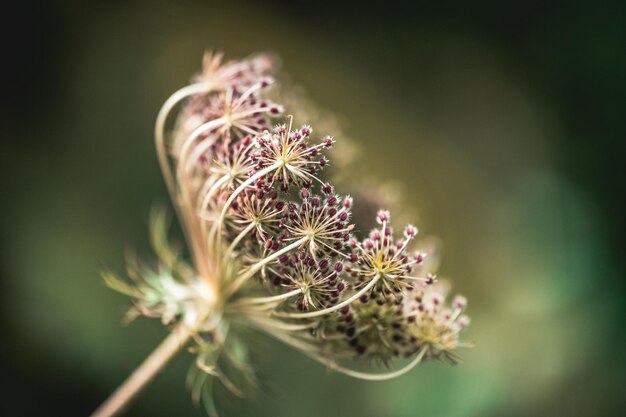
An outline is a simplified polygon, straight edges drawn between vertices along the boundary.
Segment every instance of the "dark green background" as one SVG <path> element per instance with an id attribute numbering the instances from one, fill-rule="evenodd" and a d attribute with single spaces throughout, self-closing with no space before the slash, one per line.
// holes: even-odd
<path id="1" fill-rule="evenodd" d="M 472 323 L 465 337 L 477 341 L 477 348 L 460 352 L 466 362 L 456 367 L 433 363 L 420 367 L 407 376 L 386 383 L 364 383 L 328 373 L 299 354 L 263 338 L 255 349 L 267 390 L 256 399 L 233 405 L 231 397 L 220 397 L 226 415 L 259 416 L 615 416 L 624 411 L 624 231 L 624 153 L 626 77 L 626 19 L 622 3 L 576 2 L 421 2 L 339 5 L 331 1 L 242 3 L 222 2 L 26 2 L 4 15 L 2 175 L 1 319 L 2 415 L 77 416 L 89 414 L 166 334 L 158 322 L 142 320 L 123 328 L 119 322 L 128 301 L 103 287 L 98 272 L 101 262 L 121 271 L 126 247 L 147 254 L 147 213 L 154 202 L 168 202 L 153 150 L 152 125 L 160 104 L 198 69 L 204 48 L 218 48 L 237 58 L 258 50 L 271 50 L 283 59 L 283 69 L 312 99 L 337 117 L 344 132 L 353 139 L 360 157 L 344 178 L 367 176 L 395 184 L 405 198 L 403 217 L 413 217 L 423 234 L 442 238 L 444 254 L 441 270 L 468 299 Z M 203 409 L 193 408 L 183 382 L 191 356 L 183 353 L 127 412 L 134 416 L 203 416 Z"/>

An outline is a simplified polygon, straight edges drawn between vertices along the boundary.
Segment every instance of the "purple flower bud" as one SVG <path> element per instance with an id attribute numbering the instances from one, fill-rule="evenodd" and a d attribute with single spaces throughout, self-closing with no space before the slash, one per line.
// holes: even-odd
<path id="1" fill-rule="evenodd" d="M 343 264 L 341 262 L 337 262 L 334 267 L 335 271 L 338 273 L 340 273 L 343 269 Z"/>
<path id="2" fill-rule="evenodd" d="M 467 303 L 467 302 L 466 298 L 460 295 L 457 295 L 454 300 L 454 306 L 458 309 L 463 309 L 466 307 Z"/>
<path id="3" fill-rule="evenodd" d="M 379 224 L 385 223 L 390 221 L 390 215 L 389 211 L 385 210 L 381 210 L 377 213 L 377 217 L 376 219 Z"/>
<path id="4" fill-rule="evenodd" d="M 329 261 L 326 259 L 321 259 L 318 265 L 321 270 L 323 270 L 327 269 L 329 265 Z"/>
<path id="5" fill-rule="evenodd" d="M 414 237 L 416 236 L 418 231 L 416 227 L 412 225 L 408 225 L 404 230 L 404 234 L 405 238 L 409 239 Z"/>

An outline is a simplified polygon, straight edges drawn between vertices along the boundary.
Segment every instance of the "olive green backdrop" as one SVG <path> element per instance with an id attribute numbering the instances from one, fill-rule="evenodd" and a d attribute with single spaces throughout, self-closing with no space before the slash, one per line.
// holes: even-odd
<path id="1" fill-rule="evenodd" d="M 359 160 L 342 177 L 390 183 L 404 196 L 404 217 L 413 218 L 423 234 L 440 237 L 444 255 L 440 274 L 452 279 L 456 290 L 468 296 L 472 323 L 465 336 L 478 346 L 459 352 L 466 362 L 456 367 L 433 362 L 389 383 L 368 383 L 333 374 L 276 342 L 260 338 L 255 350 L 265 389 L 257 398 L 244 402 L 220 395 L 225 416 L 379 417 L 546 416 L 612 416 L 624 411 L 624 253 L 623 155 L 626 60 L 624 7 L 581 2 L 546 5 L 542 2 L 418 4 L 342 5 L 331 2 L 128 2 L 52 2 L 20 6 L 17 29 L 5 28 L 4 86 L 2 144 L 1 324 L 2 415 L 79 416 L 90 413 L 166 335 L 160 323 L 142 319 L 125 328 L 119 323 L 128 301 L 104 287 L 97 272 L 102 264 L 123 271 L 123 253 L 128 247 L 148 256 L 147 217 L 151 204 L 168 202 L 153 148 L 152 127 L 159 105 L 198 69 L 204 48 L 217 48 L 236 58 L 260 50 L 279 54 L 292 83 L 304 88 L 312 100 L 337 117 L 343 132 L 352 138 Z M 183 381 L 192 356 L 184 353 L 133 404 L 128 416 L 204 416 L 203 410 L 192 406 Z"/>

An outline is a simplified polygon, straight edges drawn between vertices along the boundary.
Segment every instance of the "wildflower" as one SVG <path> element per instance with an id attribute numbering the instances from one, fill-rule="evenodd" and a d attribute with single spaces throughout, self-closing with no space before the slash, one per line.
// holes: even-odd
<path id="1" fill-rule="evenodd" d="M 318 261 L 303 252 L 292 256 L 277 269 L 274 283 L 289 291 L 298 290 L 297 295 L 294 299 L 294 303 L 287 305 L 288 309 L 294 307 L 299 311 L 317 310 L 335 304 L 345 286 L 342 280 L 338 279 L 338 273 L 341 269 L 341 263 L 332 264 L 328 259 L 322 259 Z"/>
<path id="2" fill-rule="evenodd" d="M 422 262 L 422 257 L 411 257 L 407 251 L 409 244 L 417 235 L 417 228 L 411 225 L 406 226 L 403 232 L 404 239 L 395 241 L 390 223 L 391 217 L 389 212 L 381 209 L 376 216 L 376 222 L 382 226 L 372 230 L 367 238 L 360 243 L 356 242 L 352 243 L 355 248 L 354 258 L 360 260 L 351 270 L 357 279 L 361 281 L 363 285 L 372 280 L 378 280 L 375 290 L 382 296 L 389 294 L 400 296 L 407 290 L 422 284 L 430 284 L 435 281 L 433 276 L 420 277 L 411 275 L 414 266 Z"/>
<path id="3" fill-rule="evenodd" d="M 282 107 L 263 96 L 270 84 L 271 61 L 258 57 L 222 64 L 222 55 L 206 54 L 202 72 L 191 85 L 180 90 L 167 100 L 156 121 L 156 144 L 163 173 L 184 233 L 191 260 L 185 260 L 167 240 L 163 214 L 153 216 L 152 237 L 158 263 L 152 268 L 133 260 L 128 266 L 132 284 L 106 271 L 105 283 L 132 298 L 134 306 L 128 318 L 141 315 L 161 318 L 164 324 L 175 327 L 168 338 L 94 416 L 113 416 L 183 345 L 193 342 L 197 368 L 190 377 L 193 400 L 203 399 L 209 413 L 215 413 L 210 390 L 204 389 L 210 375 L 235 395 L 242 396 L 246 390 L 227 376 L 236 372 L 245 374 L 236 380 L 254 380 L 252 364 L 232 359 L 232 350 L 246 351 L 231 324 L 237 323 L 271 335 L 326 366 L 350 376 L 370 380 L 385 380 L 405 373 L 428 358 L 456 361 L 455 348 L 469 345 L 459 340 L 459 333 L 470 321 L 462 312 L 467 302 L 459 296 L 448 309 L 443 307 L 446 292 L 435 281 L 434 273 L 421 273 L 426 252 L 409 250 L 419 231 L 412 225 L 406 226 L 398 239 L 391 228 L 391 212 L 382 210 L 376 215 L 377 226 L 360 242 L 355 236 L 350 212 L 358 201 L 335 193 L 335 187 L 321 175 L 334 141 L 331 135 L 314 142 L 312 126 L 304 125 L 294 130 L 291 115 L 270 128 L 270 120 L 281 115 Z M 391 367 L 399 357 L 410 361 L 399 369 L 381 373 L 359 372 L 339 364 L 346 358 Z M 166 122 L 177 103 L 185 101 L 172 136 L 166 135 Z M 224 369 L 235 362 L 233 369 Z"/>
<path id="4" fill-rule="evenodd" d="M 253 156 L 252 160 L 256 163 L 256 175 L 253 177 L 272 186 L 276 183 L 281 184 L 281 190 L 286 192 L 291 185 L 298 187 L 309 187 L 314 179 L 324 185 L 324 183 L 314 175 L 329 162 L 321 154 L 321 150 L 330 148 L 335 140 L 331 137 L 324 137 L 320 144 L 310 146 L 307 141 L 312 131 L 310 126 L 303 126 L 300 130 L 291 131 L 291 118 L 288 128 L 285 124 L 276 126 L 272 133 L 265 131 L 262 136 L 257 137 L 258 150 Z"/>
<path id="5" fill-rule="evenodd" d="M 470 323 L 469 317 L 462 314 L 467 304 L 465 297 L 458 295 L 454 298 L 450 306 L 445 306 L 445 300 L 449 289 L 443 283 L 423 290 L 413 290 L 407 294 L 404 313 L 408 321 L 407 330 L 414 342 L 412 348 L 416 350 L 423 346 L 426 350 L 426 358 L 443 359 L 455 364 L 460 359 L 452 352 L 459 347 L 472 347 L 473 343 L 459 341 L 459 335 Z"/>
<path id="6" fill-rule="evenodd" d="M 305 239 L 308 252 L 313 259 L 326 255 L 330 256 L 345 255 L 343 251 L 351 237 L 353 226 L 349 224 L 349 210 L 338 206 L 336 197 L 325 198 L 311 195 L 307 189 L 303 189 L 301 193 L 302 203 L 298 205 L 294 203 L 290 204 L 287 217 L 285 223 L 285 227 L 289 234 L 287 241 Z"/>

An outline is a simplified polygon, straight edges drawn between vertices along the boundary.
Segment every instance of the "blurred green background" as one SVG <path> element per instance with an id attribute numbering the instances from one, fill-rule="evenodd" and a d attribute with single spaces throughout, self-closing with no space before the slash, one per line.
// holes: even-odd
<path id="1" fill-rule="evenodd" d="M 284 71 L 318 103 L 334 115 L 359 149 L 360 159 L 347 177 L 375 172 L 380 180 L 394 182 L 406 198 L 405 211 L 413 216 L 422 233 L 441 237 L 444 253 L 441 274 L 452 278 L 455 290 L 467 295 L 472 324 L 466 334 L 478 347 L 460 352 L 466 362 L 456 367 L 430 363 L 401 378 L 386 383 L 366 383 L 331 374 L 299 354 L 268 340 L 259 342 L 257 360 L 267 388 L 255 399 L 245 402 L 221 399 L 226 416 L 378 417 L 443 416 L 622 416 L 625 408 L 624 262 L 624 153 L 626 78 L 626 21 L 623 3 L 569 2 L 468 2 L 340 5 L 330 1 L 204 2 L 181 1 L 57 2 L 18 5 L 19 30 L 5 27 L 4 82 L 2 149 L 1 358 L 3 416 L 82 416 L 92 411 L 166 335 L 160 323 L 143 319 L 125 328 L 119 323 L 128 301 L 104 287 L 98 273 L 101 263 L 122 271 L 124 250 L 131 247 L 148 256 L 147 217 L 151 204 L 168 201 L 153 149 L 152 128 L 160 103 L 198 70 L 203 49 L 216 47 L 237 58 L 258 50 L 274 52 L 282 58 Z M 204 416 L 204 410 L 192 407 L 183 379 L 192 356 L 183 353 L 133 404 L 127 416 Z"/>

